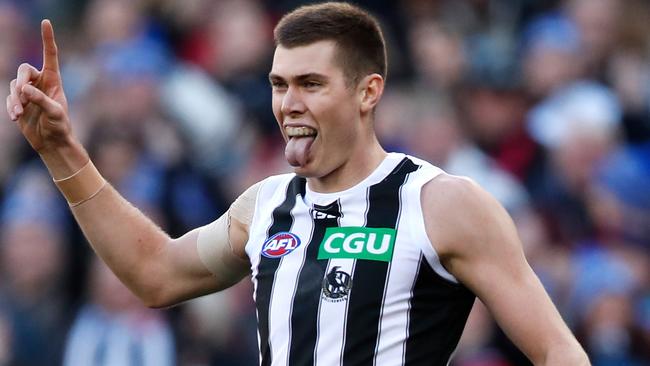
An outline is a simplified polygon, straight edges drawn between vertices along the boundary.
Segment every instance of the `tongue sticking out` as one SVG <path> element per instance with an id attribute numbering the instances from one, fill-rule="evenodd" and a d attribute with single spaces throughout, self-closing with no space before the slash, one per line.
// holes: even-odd
<path id="1" fill-rule="evenodd" d="M 294 137 L 290 138 L 286 145 L 285 152 L 285 156 L 290 165 L 295 167 L 302 166 L 306 165 L 308 158 L 310 148 L 315 138 L 314 136 L 306 136 L 302 137 Z"/>

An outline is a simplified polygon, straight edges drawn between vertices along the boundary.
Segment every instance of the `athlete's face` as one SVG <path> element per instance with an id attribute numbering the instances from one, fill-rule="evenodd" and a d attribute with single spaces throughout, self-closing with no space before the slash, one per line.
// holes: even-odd
<path id="1" fill-rule="evenodd" d="M 347 84 L 342 68 L 336 63 L 336 44 L 331 41 L 320 41 L 309 45 L 291 48 L 277 47 L 274 56 L 273 65 L 269 76 L 273 91 L 272 104 L 274 114 L 287 144 L 285 155 L 297 174 L 308 177 L 322 178 L 348 162 L 361 132 L 359 88 Z"/>

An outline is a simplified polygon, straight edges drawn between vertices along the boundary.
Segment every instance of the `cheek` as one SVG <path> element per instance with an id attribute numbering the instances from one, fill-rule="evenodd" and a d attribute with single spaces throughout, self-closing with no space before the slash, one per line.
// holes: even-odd
<path id="1" fill-rule="evenodd" d="M 329 132 L 336 135 L 339 141 L 352 141 L 357 135 L 360 123 L 358 114 L 354 113 L 357 111 L 349 100 L 347 100 L 337 104 L 333 107 L 329 116 L 330 125 Z"/>
<path id="2" fill-rule="evenodd" d="M 274 116 L 278 122 L 279 123 L 281 124 L 282 120 L 281 111 L 281 106 L 282 100 L 279 96 L 273 95 L 271 103 L 272 109 Z"/>
<path id="3" fill-rule="evenodd" d="M 354 124 L 358 123 L 359 115 L 359 106 L 355 99 L 353 101 L 354 96 L 347 94 L 341 94 L 335 97 L 328 97 L 326 101 L 314 105 L 315 110 L 313 111 L 315 116 L 318 115 L 319 123 L 330 130 L 334 129 L 339 133 L 344 134 L 354 128 Z"/>

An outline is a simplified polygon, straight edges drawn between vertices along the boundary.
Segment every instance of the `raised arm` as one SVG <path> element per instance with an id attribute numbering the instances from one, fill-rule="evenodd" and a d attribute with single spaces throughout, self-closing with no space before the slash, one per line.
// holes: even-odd
<path id="1" fill-rule="evenodd" d="M 488 308 L 500 326 L 510 338 L 535 365 L 574 366 L 589 364 L 587 356 L 562 319 L 538 278 L 527 263 L 513 222 L 501 205 L 485 191 L 468 179 L 445 175 L 441 175 L 423 186 L 422 201 L 427 233 L 445 268 L 479 297 Z"/>
<path id="2" fill-rule="evenodd" d="M 51 23 L 45 19 L 41 25 L 43 44 L 43 67 L 40 71 L 28 64 L 23 64 L 18 68 L 17 77 L 10 84 L 10 94 L 7 98 L 7 111 L 32 147 L 38 152 L 56 183 L 70 204 L 73 214 L 93 248 L 125 284 L 149 306 L 158 307 L 171 305 L 187 299 L 228 287 L 245 276 L 249 270 L 242 249 L 247 238 L 247 226 L 236 219 L 230 220 L 228 214 L 207 227 L 196 229 L 177 239 L 172 239 L 143 214 L 124 199 L 105 181 L 93 166 L 86 151 L 72 132 L 58 64 L 57 48 Z M 220 264 L 219 268 L 209 270 L 200 258 L 197 246 L 200 233 L 209 229 L 211 233 L 211 244 L 222 249 L 215 252 Z"/>

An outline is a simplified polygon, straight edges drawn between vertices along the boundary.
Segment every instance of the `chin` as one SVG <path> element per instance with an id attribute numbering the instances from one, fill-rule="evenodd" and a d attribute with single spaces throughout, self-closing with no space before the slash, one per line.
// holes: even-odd
<path id="1" fill-rule="evenodd" d="M 324 169 L 317 169 L 313 161 L 308 161 L 308 163 L 302 166 L 292 166 L 293 172 L 299 176 L 306 178 L 318 178 L 327 175 L 321 171 Z"/>
<path id="2" fill-rule="evenodd" d="M 307 166 L 302 166 L 292 167 L 294 173 L 299 176 L 306 178 L 311 178 L 318 177 L 318 174 L 311 169 Z"/>

